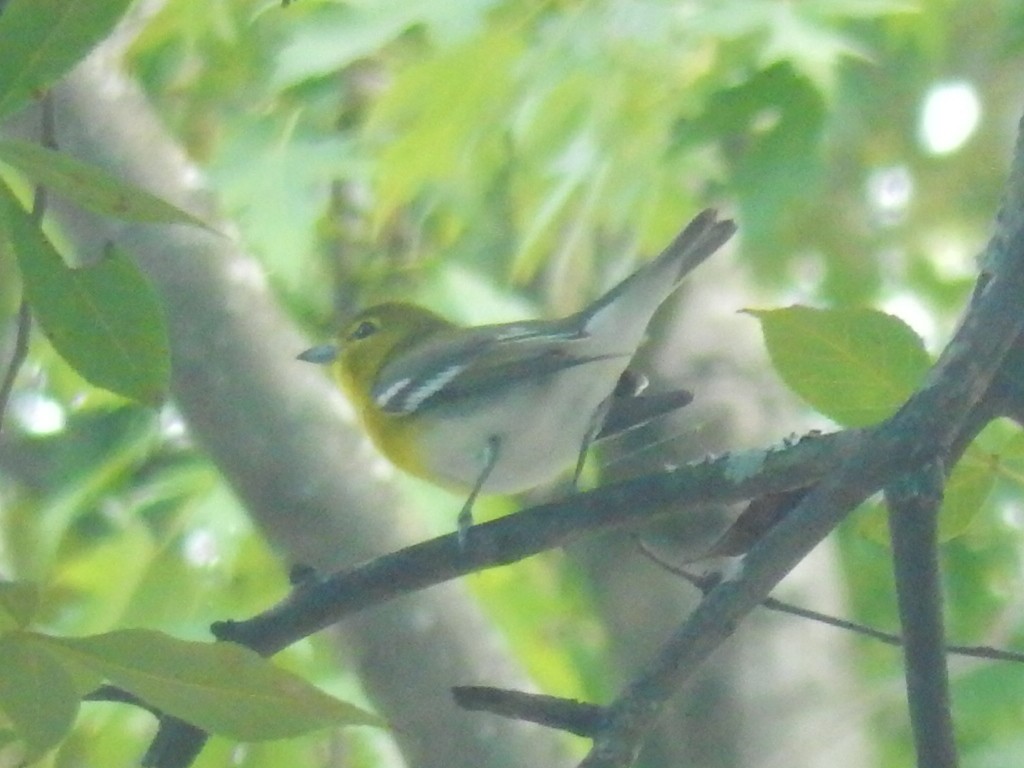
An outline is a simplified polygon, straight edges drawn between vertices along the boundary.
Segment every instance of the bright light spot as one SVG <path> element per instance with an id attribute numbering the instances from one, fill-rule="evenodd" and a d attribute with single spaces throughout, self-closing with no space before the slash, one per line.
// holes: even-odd
<path id="1" fill-rule="evenodd" d="M 254 259 L 246 257 L 240 257 L 232 260 L 227 263 L 226 275 L 229 280 L 241 286 L 260 292 L 265 292 L 267 288 L 266 275 L 261 265 Z"/>
<path id="2" fill-rule="evenodd" d="M 866 187 L 867 202 L 884 225 L 893 225 L 903 219 L 914 192 L 914 179 L 906 166 L 900 165 L 875 169 L 868 177 Z"/>
<path id="3" fill-rule="evenodd" d="M 926 348 L 934 349 L 938 342 L 938 328 L 934 316 L 924 304 L 914 295 L 907 293 L 901 293 L 893 296 L 885 301 L 881 306 L 884 311 L 899 318 L 909 325 L 923 340 Z"/>
<path id="4" fill-rule="evenodd" d="M 977 273 L 977 263 L 976 258 L 977 244 L 975 240 L 965 238 L 963 232 L 937 227 L 925 239 L 925 251 L 938 276 L 946 280 L 963 280 L 974 277 Z"/>
<path id="5" fill-rule="evenodd" d="M 216 565 L 220 558 L 216 538 L 209 530 L 201 529 L 196 529 L 185 538 L 183 544 L 183 554 L 186 561 L 191 565 L 198 567 L 208 567 Z"/>
<path id="6" fill-rule="evenodd" d="M 66 412 L 62 405 L 56 401 L 39 392 L 23 392 L 15 395 L 10 402 L 11 415 L 18 423 L 23 432 L 34 435 L 50 435 L 63 431 L 66 425 Z"/>
<path id="7" fill-rule="evenodd" d="M 191 189 L 203 189 L 205 184 L 206 177 L 198 165 L 190 163 L 186 163 L 182 175 L 182 181 Z"/>
<path id="8" fill-rule="evenodd" d="M 926 151 L 935 155 L 949 154 L 957 150 L 967 141 L 977 128 L 981 115 L 981 107 L 976 90 L 967 81 L 953 81 L 934 85 L 925 96 L 918 129 L 919 140 Z"/>
<path id="9" fill-rule="evenodd" d="M 179 411 L 169 404 L 163 407 L 159 414 L 159 424 L 160 430 L 165 439 L 169 442 L 176 445 L 184 445 L 188 443 L 188 435 L 187 426 Z"/>
<path id="10" fill-rule="evenodd" d="M 1020 504 L 1013 501 L 1005 501 L 999 506 L 1000 518 L 1005 525 L 1019 530 L 1024 528 L 1024 508 Z"/>

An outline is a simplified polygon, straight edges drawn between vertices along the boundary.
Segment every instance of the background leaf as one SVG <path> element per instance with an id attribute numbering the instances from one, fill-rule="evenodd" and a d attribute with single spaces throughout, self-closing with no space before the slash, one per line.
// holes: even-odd
<path id="1" fill-rule="evenodd" d="M 28 142 L 14 141 L 0 141 L 0 160 L 16 168 L 36 183 L 65 196 L 74 202 L 98 213 L 135 221 L 158 223 L 185 223 L 209 229 L 205 223 L 188 213 L 141 189 L 125 182 L 98 168 L 81 162 L 64 153 Z"/>
<path id="2" fill-rule="evenodd" d="M 1000 469 L 1000 458 L 982 447 L 977 439 L 965 452 L 950 474 L 944 488 L 942 505 L 940 509 L 938 534 L 940 542 L 946 542 L 964 534 L 980 513 L 996 482 Z"/>
<path id="3" fill-rule="evenodd" d="M 133 0 L 10 0 L 0 15 L 0 51 L 3 55 L 3 65 L 0 69 L 0 118 L 20 109 L 65 73 L 94 46 L 108 35 Z"/>
<path id="4" fill-rule="evenodd" d="M 818 411 L 844 426 L 863 426 L 876 423 L 888 417 L 905 401 L 922 379 L 931 362 L 920 338 L 901 319 L 873 309 L 816 309 L 800 306 L 776 310 L 746 310 L 760 320 L 767 348 L 775 369 L 790 388 Z"/>
<path id="5" fill-rule="evenodd" d="M 78 710 L 79 700 L 70 675 L 48 649 L 39 643 L 36 636 L 21 632 L 0 636 L 0 707 L 10 720 L 27 749 L 26 760 L 30 762 L 57 744 L 71 728 Z"/>
<path id="6" fill-rule="evenodd" d="M 169 353 L 162 311 L 152 288 L 130 259 L 112 246 L 99 263 L 78 269 L 68 267 L 45 235 L 35 226 L 9 189 L 0 182 L 0 203 L 6 240 L 17 259 L 24 283 L 25 292 L 37 320 L 54 347 L 81 375 L 94 384 L 148 404 L 157 404 L 165 397 L 170 373 Z"/>
<path id="7" fill-rule="evenodd" d="M 967 449 L 950 474 L 943 490 L 943 498 L 939 514 L 938 538 L 941 543 L 949 542 L 965 534 L 981 513 L 999 475 L 1000 467 L 999 457 L 986 450 L 976 440 Z M 880 504 L 869 504 L 857 517 L 857 530 L 872 541 L 891 546 L 887 506 Z"/>
<path id="8" fill-rule="evenodd" d="M 294 674 L 278 668 L 252 651 L 230 643 L 205 643 L 179 640 L 158 632 L 143 630 L 123 630 L 85 638 L 51 639 L 52 643 L 76 661 L 98 672 L 111 682 L 138 696 L 153 706 L 213 732 L 245 741 L 256 741 L 294 736 L 320 728 L 343 725 L 384 725 L 381 719 L 359 708 L 329 696 Z"/>
<path id="9" fill-rule="evenodd" d="M 19 628 L 24 628 L 31 622 L 39 606 L 39 589 L 37 584 L 29 582 L 0 581 L 0 630 L 8 622 Z"/>

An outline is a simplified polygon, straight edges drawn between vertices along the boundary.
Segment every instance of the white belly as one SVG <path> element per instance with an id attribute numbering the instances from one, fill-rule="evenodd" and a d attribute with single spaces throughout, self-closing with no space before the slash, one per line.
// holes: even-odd
<path id="1" fill-rule="evenodd" d="M 495 438 L 498 452 L 496 463 L 483 488 L 484 493 L 512 493 L 535 487 L 556 477 L 576 463 L 597 411 L 612 391 L 627 361 L 621 358 L 594 362 L 558 372 L 558 385 L 553 390 L 550 380 L 541 380 L 536 387 L 526 387 L 520 381 L 513 389 L 516 393 L 502 398 L 498 407 L 491 403 L 484 408 L 464 410 L 456 417 L 442 411 L 428 432 L 432 435 L 422 459 L 436 475 L 455 485 L 472 488 L 485 468 L 490 437 Z"/>

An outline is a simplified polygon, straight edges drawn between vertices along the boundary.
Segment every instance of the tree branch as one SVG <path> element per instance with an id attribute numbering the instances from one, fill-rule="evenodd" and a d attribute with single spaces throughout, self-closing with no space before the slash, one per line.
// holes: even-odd
<path id="1" fill-rule="evenodd" d="M 782 447 L 740 453 L 686 465 L 675 470 L 613 484 L 519 512 L 511 516 L 472 526 L 465 548 L 460 547 L 454 534 L 426 541 L 380 557 L 358 567 L 300 585 L 282 603 L 246 621 L 218 623 L 214 629 L 217 638 L 234 641 L 268 655 L 359 610 L 472 572 L 516 562 L 545 550 L 560 547 L 598 531 L 634 526 L 700 504 L 736 502 L 813 483 L 846 457 L 859 440 L 857 431 L 811 436 Z"/>
<path id="2" fill-rule="evenodd" d="M 941 505 L 944 474 L 940 464 L 936 462 L 890 485 L 886 492 L 893 549 L 893 559 L 900 618 L 903 631 L 907 693 L 918 764 L 922 768 L 955 768 L 957 760 L 949 696 L 948 671 L 946 661 L 937 542 L 938 514 Z"/>
<path id="3" fill-rule="evenodd" d="M 865 434 L 854 454 L 810 492 L 782 522 L 770 530 L 745 559 L 741 575 L 714 588 L 610 708 L 607 729 L 597 739 L 582 765 L 591 768 L 625 767 L 632 762 L 644 736 L 660 714 L 667 700 L 733 631 L 737 623 L 766 598 L 773 588 L 847 513 L 873 493 L 949 451 L 961 433 L 965 419 L 986 392 L 1008 350 L 1024 326 L 1024 150 L 1019 139 L 994 235 L 984 252 L 984 268 L 973 299 L 959 327 L 922 386 L 893 417 Z"/>
<path id="4" fill-rule="evenodd" d="M 458 686 L 452 689 L 453 697 L 459 706 L 469 711 L 484 711 L 501 716 L 535 723 L 586 737 L 593 737 L 602 727 L 606 712 L 605 707 L 557 697 L 479 686 Z"/>

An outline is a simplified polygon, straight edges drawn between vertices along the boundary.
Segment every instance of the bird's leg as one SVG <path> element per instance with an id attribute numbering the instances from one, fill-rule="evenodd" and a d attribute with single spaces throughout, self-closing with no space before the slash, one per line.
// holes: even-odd
<path id="1" fill-rule="evenodd" d="M 589 449 L 600 432 L 611 408 L 615 392 L 606 398 L 594 411 L 587 429 L 582 441 L 572 481 L 573 492 L 578 491 L 578 484 Z"/>
<path id="2" fill-rule="evenodd" d="M 471 491 L 469 496 L 458 516 L 457 529 L 459 547 L 464 550 L 468 537 L 468 531 L 472 524 L 472 509 L 476 499 L 497 463 L 500 453 L 500 436 L 491 434 L 488 438 L 483 454 L 484 465 L 480 475 Z"/>

